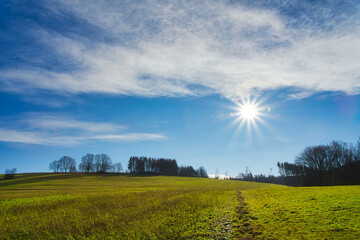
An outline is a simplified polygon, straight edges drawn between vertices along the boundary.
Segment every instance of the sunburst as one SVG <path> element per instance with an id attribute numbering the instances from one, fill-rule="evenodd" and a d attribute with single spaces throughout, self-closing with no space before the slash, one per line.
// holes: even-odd
<path id="1" fill-rule="evenodd" d="M 246 126 L 248 133 L 251 133 L 252 128 L 258 134 L 260 134 L 259 131 L 258 123 L 265 125 L 263 118 L 266 114 L 266 112 L 268 112 L 267 108 L 263 107 L 262 105 L 262 101 L 258 100 L 254 97 L 251 101 L 251 98 L 244 98 L 234 103 L 237 105 L 233 108 L 234 112 L 230 115 L 235 118 L 234 119 L 231 125 L 237 125 L 236 135 L 246 124 Z"/>

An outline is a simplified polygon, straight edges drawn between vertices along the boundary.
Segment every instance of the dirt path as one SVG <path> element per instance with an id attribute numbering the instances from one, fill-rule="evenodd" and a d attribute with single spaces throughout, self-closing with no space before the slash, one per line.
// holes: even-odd
<path id="1" fill-rule="evenodd" d="M 261 233 L 260 230 L 260 226 L 254 221 L 256 221 L 256 217 L 252 216 L 249 210 L 248 204 L 244 201 L 244 198 L 239 190 L 236 194 L 237 203 L 236 210 L 236 214 L 232 228 L 233 236 L 234 239 L 245 240 L 249 240 L 254 239 L 260 237 Z"/>

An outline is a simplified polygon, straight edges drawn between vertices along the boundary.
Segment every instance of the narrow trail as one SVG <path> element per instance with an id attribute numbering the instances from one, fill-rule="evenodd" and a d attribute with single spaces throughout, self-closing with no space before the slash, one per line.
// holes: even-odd
<path id="1" fill-rule="evenodd" d="M 232 228 L 233 235 L 233 239 L 242 240 L 249 240 L 259 238 L 261 234 L 260 230 L 260 226 L 255 222 L 256 218 L 256 217 L 252 216 L 249 209 L 248 204 L 245 202 L 241 192 L 237 190 L 236 195 L 237 204 L 236 209 L 236 214 Z"/>
<path id="2" fill-rule="evenodd" d="M 231 234 L 232 236 L 232 228 L 231 217 L 227 215 L 223 215 L 225 216 L 218 217 L 217 221 L 213 223 L 213 239 L 221 240 L 225 240 L 232 239 Z"/>

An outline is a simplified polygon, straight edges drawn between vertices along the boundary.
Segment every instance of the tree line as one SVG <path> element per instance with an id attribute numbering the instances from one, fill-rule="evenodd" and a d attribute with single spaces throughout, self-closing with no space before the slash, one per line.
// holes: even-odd
<path id="1" fill-rule="evenodd" d="M 136 173 L 145 174 L 143 173 L 152 174 L 166 175 L 177 176 L 200 177 L 204 178 L 208 178 L 207 172 L 204 167 L 200 167 L 200 168 L 196 170 L 191 166 L 178 166 L 177 161 L 174 159 L 161 158 L 143 157 L 132 156 L 129 160 L 128 165 L 128 169 L 130 173 Z"/>
<path id="2" fill-rule="evenodd" d="M 267 176 L 263 174 L 257 175 L 253 175 L 248 168 L 236 178 L 230 178 L 236 180 L 250 181 L 272 183 L 289 185 L 294 186 L 320 186 L 339 185 L 360 184 L 360 137 L 356 144 L 348 143 L 340 141 L 332 141 L 332 143 L 306 147 L 295 159 L 295 163 L 283 162 L 278 162 L 277 165 L 280 176 L 276 177 L 272 175 Z"/>
<path id="3" fill-rule="evenodd" d="M 15 177 L 15 173 L 16 175 L 17 169 L 15 168 L 11 168 L 13 169 L 7 169 L 6 168 L 4 177 L 5 181 L 7 179 L 14 179 Z"/>
<path id="4" fill-rule="evenodd" d="M 76 165 L 76 160 L 73 158 L 68 156 L 64 156 L 57 160 L 52 161 L 49 165 L 49 169 L 56 173 L 68 173 L 75 172 L 79 171 L 87 173 L 99 173 L 116 172 L 118 173 L 123 171 L 122 163 L 118 162 L 113 164 L 110 157 L 106 154 L 92 154 L 88 153 L 81 158 L 81 162 L 79 165 L 77 170 Z"/>
<path id="5" fill-rule="evenodd" d="M 199 169 L 195 169 L 191 166 L 178 166 L 177 161 L 174 159 L 161 158 L 141 157 L 132 156 L 129 160 L 128 167 L 128 172 L 139 174 L 151 174 L 175 176 L 181 176 L 196 177 L 209 178 L 205 169 L 202 165 Z M 76 160 L 69 156 L 64 156 L 57 160 L 52 161 L 49 165 L 49 169 L 56 173 L 70 173 L 79 171 L 86 173 L 110 173 L 108 172 L 118 173 L 122 172 L 123 168 L 121 163 L 112 163 L 110 156 L 106 154 L 92 154 L 88 153 L 81 158 L 81 161 L 77 169 Z"/>
<path id="6" fill-rule="evenodd" d="M 277 165 L 279 169 L 280 176 L 282 177 L 285 184 L 300 186 L 325 185 L 337 185 L 360 184 L 360 137 L 356 144 L 347 143 L 340 141 L 333 141 L 328 144 L 306 147 L 295 159 L 294 163 L 283 162 L 283 163 L 278 162 Z"/>
<path id="7" fill-rule="evenodd" d="M 269 174 L 270 175 L 260 174 L 252 174 L 249 168 L 247 166 L 245 173 L 241 173 L 236 177 L 230 177 L 227 179 L 232 180 L 237 180 L 246 181 L 257 182 L 270 183 L 281 184 L 285 184 L 282 179 L 281 177 L 277 177 L 273 175 Z"/>

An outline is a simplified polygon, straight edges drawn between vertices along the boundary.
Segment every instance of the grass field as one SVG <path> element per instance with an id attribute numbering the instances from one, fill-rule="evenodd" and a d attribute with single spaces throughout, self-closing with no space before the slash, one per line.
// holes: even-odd
<path id="1" fill-rule="evenodd" d="M 267 189 L 259 189 L 242 192 L 248 205 L 250 213 L 257 219 L 258 229 L 266 239 L 360 239 L 360 186 L 335 186 L 333 187 L 319 187 L 279 188 L 275 190 Z"/>
<path id="2" fill-rule="evenodd" d="M 243 238 L 247 236 L 262 239 L 282 239 L 286 238 L 301 239 L 329 239 L 333 238 L 356 239 L 360 232 L 360 186 L 317 188 L 293 188 L 267 184 L 181 177 L 167 177 L 155 176 L 149 177 L 109 175 L 95 176 L 80 174 L 21 174 L 12 180 L 0 181 L 0 239 L 224 239 Z"/>

